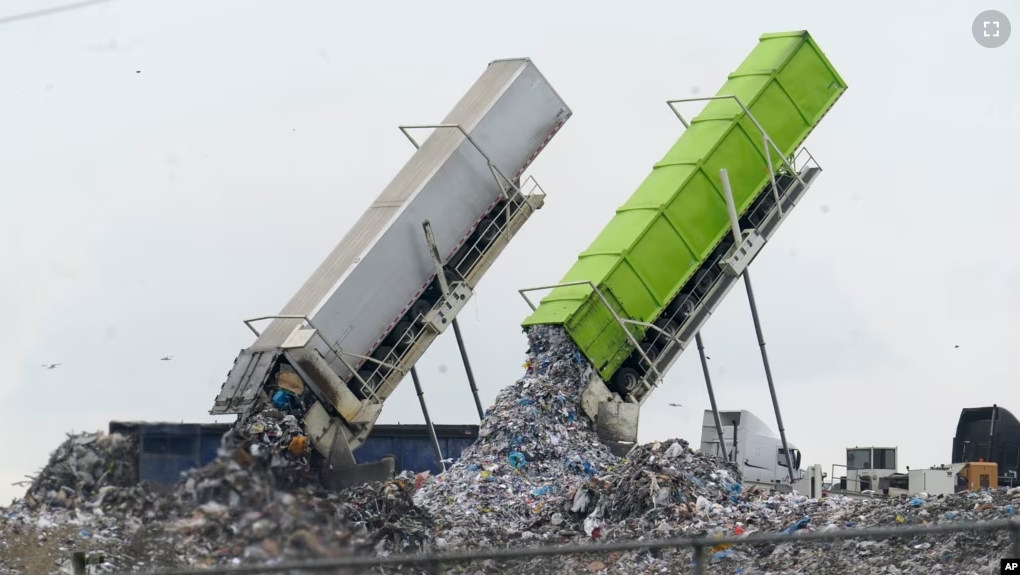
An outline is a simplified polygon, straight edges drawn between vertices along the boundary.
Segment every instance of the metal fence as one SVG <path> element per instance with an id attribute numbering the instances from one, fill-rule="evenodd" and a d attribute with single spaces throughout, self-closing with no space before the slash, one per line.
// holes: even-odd
<path id="1" fill-rule="evenodd" d="M 1011 536 L 1011 548 L 1004 557 L 1020 558 L 1020 518 L 982 522 L 964 522 L 942 525 L 852 529 L 828 531 L 762 534 L 743 536 L 712 537 L 704 536 L 647 541 L 637 541 L 584 545 L 478 550 L 438 554 L 379 557 L 358 557 L 252 565 L 222 566 L 205 570 L 183 571 L 175 574 L 251 574 L 292 572 L 321 573 L 328 570 L 361 569 L 376 567 L 411 567 L 434 574 L 442 573 L 443 567 L 477 561 L 505 561 L 541 557 L 639 551 L 654 551 L 685 548 L 693 548 L 693 574 L 704 574 L 707 550 L 722 545 L 752 545 L 794 542 L 831 541 L 858 539 L 878 539 L 974 532 L 982 533 L 1008 531 Z"/>

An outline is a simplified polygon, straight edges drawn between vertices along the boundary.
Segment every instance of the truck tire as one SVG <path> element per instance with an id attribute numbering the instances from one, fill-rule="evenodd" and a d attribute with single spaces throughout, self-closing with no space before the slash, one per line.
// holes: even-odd
<path id="1" fill-rule="evenodd" d="M 396 324 L 387 339 L 387 343 L 395 347 L 407 346 L 412 342 L 414 337 L 413 324 L 408 321 L 402 320 Z"/>
<path id="2" fill-rule="evenodd" d="M 432 308 L 432 304 L 423 298 L 418 300 L 409 308 L 408 317 L 411 322 L 417 322 L 420 317 L 424 318 Z"/>
<path id="3" fill-rule="evenodd" d="M 378 388 L 380 380 L 379 371 L 376 371 L 377 365 L 371 362 L 372 366 L 361 369 L 358 373 L 361 378 L 373 391 Z M 360 397 L 367 397 L 360 389 L 360 383 L 355 379 L 352 383 L 354 387 L 359 389 L 354 393 Z"/>
<path id="4" fill-rule="evenodd" d="M 612 387 L 620 396 L 625 398 L 628 394 L 636 390 L 641 380 L 640 374 L 632 368 L 626 367 L 620 367 L 611 379 Z"/>
<path id="5" fill-rule="evenodd" d="M 679 326 L 678 322 L 666 316 L 662 316 L 653 324 L 670 336 L 674 336 L 679 330 Z M 662 334 L 656 334 L 660 338 L 664 338 Z"/>
<path id="6" fill-rule="evenodd" d="M 660 352 L 659 348 L 653 344 L 648 342 L 642 342 L 640 345 L 642 351 L 651 361 L 654 365 Z M 650 370 L 651 367 L 645 365 L 646 363 L 644 359 L 640 354 L 636 354 L 639 365 L 646 370 Z"/>
<path id="7" fill-rule="evenodd" d="M 393 350 L 393 347 L 384 345 L 376 348 L 376 350 L 372 353 L 371 357 L 381 361 L 387 361 L 387 358 Z"/>
<path id="8" fill-rule="evenodd" d="M 698 271 L 692 280 L 694 285 L 694 294 L 699 298 L 703 298 L 710 289 L 714 279 L 712 274 L 707 270 Z"/>
<path id="9" fill-rule="evenodd" d="M 748 216 L 748 220 L 751 225 L 755 227 L 759 226 L 764 221 L 765 217 L 775 204 L 771 186 L 769 185 L 758 204 Z"/>
<path id="10" fill-rule="evenodd" d="M 687 294 L 680 294 L 666 307 L 666 313 L 669 317 L 674 319 L 678 323 L 683 323 L 693 312 L 696 305 L 695 298 Z"/>
<path id="11" fill-rule="evenodd" d="M 498 236 L 499 232 L 498 227 L 493 225 L 495 220 L 492 218 L 484 218 L 479 223 L 477 229 L 477 236 L 481 244 L 479 248 L 483 249 L 489 245 Z"/>

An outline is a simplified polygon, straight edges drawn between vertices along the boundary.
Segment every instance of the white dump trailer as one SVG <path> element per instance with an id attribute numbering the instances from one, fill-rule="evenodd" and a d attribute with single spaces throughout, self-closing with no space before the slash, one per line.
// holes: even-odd
<path id="1" fill-rule="evenodd" d="M 380 414 L 383 404 L 432 342 L 447 327 L 473 294 L 474 287 L 522 226 L 544 202 L 545 194 L 531 177 L 521 182 L 523 173 L 573 113 L 533 63 L 528 59 L 494 60 L 441 124 L 400 127 L 418 150 L 279 314 L 245 321 L 258 339 L 238 356 L 210 413 L 215 414 L 245 414 L 274 388 L 281 373 L 297 373 L 314 398 L 302 422 L 315 450 L 341 468 L 355 466 L 351 451 L 363 442 Z M 413 129 L 433 129 L 419 148 Z M 252 324 L 258 320 L 271 321 L 261 334 Z"/>

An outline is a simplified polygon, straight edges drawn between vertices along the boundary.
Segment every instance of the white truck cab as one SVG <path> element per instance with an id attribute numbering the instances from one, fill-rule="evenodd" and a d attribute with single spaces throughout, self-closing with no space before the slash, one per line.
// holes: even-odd
<path id="1" fill-rule="evenodd" d="M 787 468 L 786 455 L 779 437 L 758 417 L 746 410 L 719 412 L 725 445 L 720 447 L 714 418 L 711 410 L 706 410 L 704 414 L 700 449 L 703 453 L 723 457 L 737 464 L 745 482 L 792 485 L 806 476 L 805 471 L 800 469 L 801 461 L 801 453 L 793 444 L 789 443 L 793 467 L 797 476 L 791 481 Z"/>

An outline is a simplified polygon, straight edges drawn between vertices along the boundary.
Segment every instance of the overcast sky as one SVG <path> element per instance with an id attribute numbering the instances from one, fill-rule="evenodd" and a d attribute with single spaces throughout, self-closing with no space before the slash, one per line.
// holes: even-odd
<path id="1" fill-rule="evenodd" d="M 804 464 L 843 462 L 845 446 L 898 445 L 902 469 L 948 462 L 959 409 L 995 403 L 1020 411 L 1018 338 L 1020 281 L 1014 222 L 1018 211 L 1016 134 L 1020 133 L 1020 37 L 995 50 L 979 47 L 970 32 L 977 13 L 999 7 L 1020 26 L 1020 9 L 973 2 L 807 2 L 516 2 L 511 5 L 470 2 L 315 2 L 123 0 L 0 26 L 0 348 L 0 503 L 21 493 L 8 485 L 39 468 L 67 431 L 105 429 L 109 420 L 203 421 L 238 351 L 253 341 L 241 319 L 278 312 L 414 151 L 396 125 L 440 121 L 493 59 L 529 55 L 576 113 L 530 170 L 550 196 L 485 279 L 460 318 L 485 404 L 520 375 L 526 343 L 518 325 L 528 312 L 516 289 L 556 282 L 683 131 L 664 101 L 716 91 L 764 33 L 808 28 L 850 88 L 806 143 L 826 171 L 751 268 L 789 440 L 802 448 Z M 738 285 L 703 331 L 721 409 L 750 409 L 773 426 L 775 422 L 743 288 Z M 641 414 L 641 441 L 682 436 L 697 444 L 707 399 L 696 352 L 685 354 Z M 437 423 L 474 423 L 476 417 L 452 334 L 437 341 L 419 365 L 431 413 Z M 422 422 L 412 385 L 405 382 L 385 406 L 382 422 Z M 0 3 L 0 18 L 60 4 L 54 0 L 10 0 Z"/>

